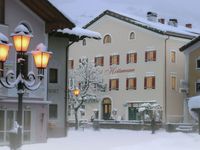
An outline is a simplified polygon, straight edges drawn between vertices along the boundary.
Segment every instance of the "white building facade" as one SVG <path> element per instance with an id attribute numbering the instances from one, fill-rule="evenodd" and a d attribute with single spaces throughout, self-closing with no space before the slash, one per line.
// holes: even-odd
<path id="1" fill-rule="evenodd" d="M 84 113 L 80 113 L 80 118 L 83 119 L 90 120 L 96 111 L 95 119 L 106 120 L 115 119 L 127 121 L 133 120 L 141 120 L 142 118 L 138 108 L 144 103 L 159 104 L 162 109 L 160 117 L 164 123 L 173 122 L 183 122 L 183 106 L 184 94 L 180 90 L 182 81 L 184 80 L 184 55 L 178 49 L 197 35 L 192 32 L 192 30 L 185 27 L 180 27 L 176 24 L 167 25 L 166 23 L 160 22 L 156 22 L 157 18 L 151 19 L 152 18 L 143 19 L 126 16 L 107 10 L 98 16 L 84 27 L 88 29 L 99 32 L 102 36 L 102 40 L 94 41 L 87 39 L 72 45 L 69 52 L 69 67 L 73 69 L 77 68 L 79 63 L 79 58 L 86 57 L 97 65 L 102 66 L 104 75 L 104 81 L 107 85 L 107 90 L 101 97 L 101 99 L 99 100 L 84 104 L 83 109 L 85 109 Z M 69 120 L 73 120 L 74 115 L 69 106 L 68 110 Z M 149 14 L 152 17 L 158 17 L 153 15 Z"/>

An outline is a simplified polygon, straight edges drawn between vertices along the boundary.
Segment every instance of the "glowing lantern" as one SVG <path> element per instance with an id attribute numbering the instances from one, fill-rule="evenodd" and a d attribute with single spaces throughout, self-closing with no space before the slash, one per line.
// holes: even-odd
<path id="1" fill-rule="evenodd" d="M 42 44 L 39 44 L 36 49 L 37 50 L 32 51 L 32 55 L 33 55 L 36 68 L 41 69 L 45 69 L 47 66 L 50 58 L 52 54 L 51 52 L 47 52 L 46 50 L 46 46 L 43 45 L 45 44 L 40 43 Z"/>
<path id="2" fill-rule="evenodd" d="M 78 96 L 80 94 L 80 90 L 77 88 L 73 90 L 73 94 L 76 96 Z"/>
<path id="3" fill-rule="evenodd" d="M 15 29 L 15 33 L 12 33 L 11 36 L 13 39 L 15 48 L 17 52 L 20 52 L 25 53 L 28 49 L 30 42 L 31 38 L 33 37 L 32 34 L 30 34 L 29 30 L 22 24 L 18 25 Z"/>

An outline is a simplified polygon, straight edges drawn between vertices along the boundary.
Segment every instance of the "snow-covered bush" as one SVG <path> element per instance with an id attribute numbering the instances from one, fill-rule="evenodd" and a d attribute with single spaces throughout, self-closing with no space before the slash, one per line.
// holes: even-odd
<path id="1" fill-rule="evenodd" d="M 198 113 L 194 111 L 191 110 L 194 109 L 198 109 L 199 108 L 200 110 L 200 96 L 194 96 L 196 97 L 191 97 L 188 102 L 189 112 L 192 117 L 197 121 L 198 121 Z"/>

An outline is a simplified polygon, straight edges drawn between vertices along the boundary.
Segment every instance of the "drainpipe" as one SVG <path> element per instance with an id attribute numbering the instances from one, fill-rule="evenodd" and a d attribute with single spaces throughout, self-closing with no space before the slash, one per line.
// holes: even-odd
<path id="1" fill-rule="evenodd" d="M 164 57 L 165 55 L 164 60 L 164 77 L 165 83 L 164 98 L 164 104 L 165 118 L 165 125 L 167 122 L 167 41 L 169 40 L 169 36 L 167 36 L 167 38 L 165 40 L 165 52 Z"/>
<path id="2" fill-rule="evenodd" d="M 66 133 L 65 131 L 65 136 L 67 136 L 68 125 L 67 122 L 67 111 L 68 107 L 67 109 L 68 105 L 68 65 L 69 51 L 69 47 L 74 43 L 76 43 L 74 41 L 70 43 L 66 46 L 66 63 L 65 67 L 66 65 L 65 80 L 65 122 L 64 123 L 65 127 L 66 131 L 65 129 Z"/>

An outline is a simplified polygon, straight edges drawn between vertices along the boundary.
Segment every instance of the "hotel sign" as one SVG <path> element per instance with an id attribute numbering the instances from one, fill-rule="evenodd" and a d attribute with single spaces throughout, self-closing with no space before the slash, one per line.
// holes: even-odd
<path id="1" fill-rule="evenodd" d="M 133 72 L 136 70 L 133 68 L 121 68 L 117 66 L 110 66 L 110 68 L 105 70 L 105 73 L 113 74 L 122 73 L 126 73 Z"/>

